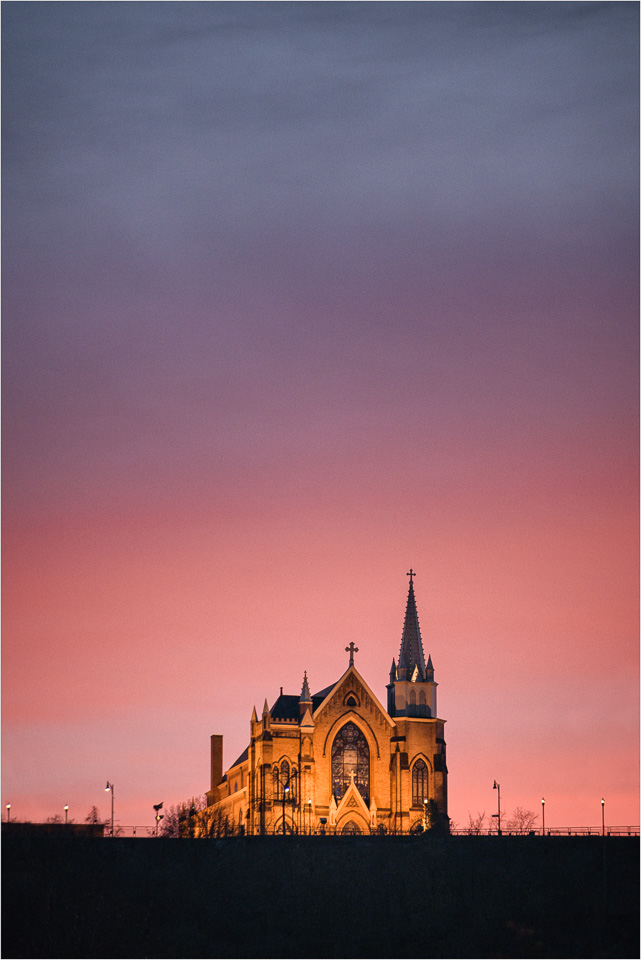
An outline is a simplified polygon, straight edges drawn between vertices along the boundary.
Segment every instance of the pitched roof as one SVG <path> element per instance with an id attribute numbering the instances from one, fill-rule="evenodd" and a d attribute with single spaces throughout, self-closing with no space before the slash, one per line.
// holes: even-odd
<path id="1" fill-rule="evenodd" d="M 281 694 L 277 699 L 272 707 L 270 712 L 273 721 L 284 720 L 284 721 L 299 720 L 300 716 L 299 706 L 301 698 L 295 695 L 289 695 Z M 336 684 L 333 684 L 311 697 L 312 707 L 312 713 L 318 708 L 328 694 Z"/>
<path id="2" fill-rule="evenodd" d="M 231 769 L 236 766 L 248 759 L 249 745 L 238 758 L 231 766 L 229 769 Z"/>

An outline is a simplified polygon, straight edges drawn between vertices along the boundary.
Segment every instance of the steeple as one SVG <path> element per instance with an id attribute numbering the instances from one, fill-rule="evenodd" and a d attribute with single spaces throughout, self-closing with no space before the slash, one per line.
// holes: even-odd
<path id="1" fill-rule="evenodd" d="M 411 679 L 415 667 L 418 667 L 418 678 L 421 680 L 425 679 L 426 671 L 424 655 L 413 585 L 414 572 L 411 568 L 408 574 L 410 579 L 407 603 L 397 670 L 397 679 L 402 680 Z"/>
<path id="2" fill-rule="evenodd" d="M 390 675 L 390 681 L 387 686 L 388 696 L 388 712 L 391 717 L 414 717 L 428 719 L 437 717 L 436 691 L 437 685 L 434 679 L 434 669 L 430 656 L 426 666 L 413 586 L 414 572 L 411 568 L 408 574 L 410 581 L 398 663 L 393 660 Z"/>

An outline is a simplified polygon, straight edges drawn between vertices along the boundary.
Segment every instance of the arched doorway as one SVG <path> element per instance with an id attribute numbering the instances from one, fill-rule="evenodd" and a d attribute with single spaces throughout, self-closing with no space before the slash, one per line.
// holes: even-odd
<path id="1" fill-rule="evenodd" d="M 341 835 L 362 835 L 362 831 L 358 824 L 354 820 L 350 820 L 341 828 Z"/>

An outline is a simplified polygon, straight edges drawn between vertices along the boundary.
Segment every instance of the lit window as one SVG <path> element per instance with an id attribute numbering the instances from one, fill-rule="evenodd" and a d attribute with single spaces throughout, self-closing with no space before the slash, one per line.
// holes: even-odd
<path id="1" fill-rule="evenodd" d="M 414 764 L 412 772 L 412 804 L 415 806 L 422 804 L 424 800 L 428 798 L 428 769 L 426 763 L 420 757 Z"/>
<path id="2" fill-rule="evenodd" d="M 334 795 L 337 801 L 345 794 L 351 781 L 351 774 L 355 775 L 353 782 L 367 803 L 369 798 L 369 748 L 365 737 L 361 730 L 353 723 L 349 722 L 340 731 L 335 738 L 332 748 L 332 787 Z"/>

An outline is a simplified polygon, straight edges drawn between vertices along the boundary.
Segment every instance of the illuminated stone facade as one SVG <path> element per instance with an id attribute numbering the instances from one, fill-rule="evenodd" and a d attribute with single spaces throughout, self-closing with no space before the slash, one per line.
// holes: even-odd
<path id="1" fill-rule="evenodd" d="M 266 700 L 260 717 L 252 710 L 249 747 L 222 776 L 222 736 L 211 737 L 211 787 L 207 794 L 209 822 L 224 823 L 229 829 L 251 835 L 281 833 L 406 833 L 447 824 L 447 775 L 443 719 L 439 719 L 436 710 L 436 686 L 431 658 L 425 664 L 413 586 L 412 570 L 398 664 L 392 662 L 385 709 L 354 665 L 354 643 L 346 649 L 350 656 L 348 669 L 339 680 L 312 696 L 305 673 L 300 696 L 281 694 L 270 709 Z"/>

